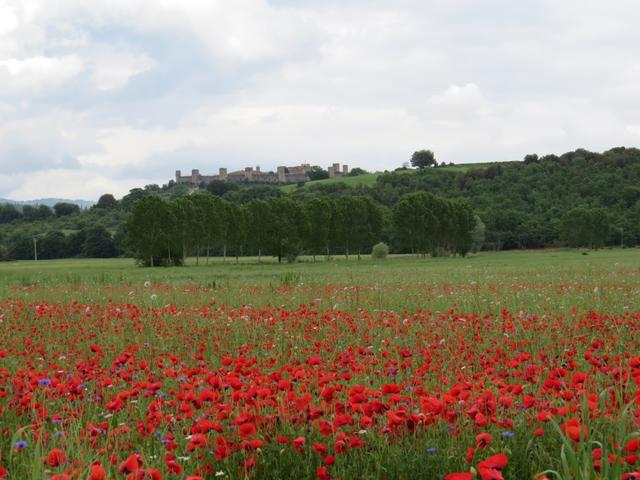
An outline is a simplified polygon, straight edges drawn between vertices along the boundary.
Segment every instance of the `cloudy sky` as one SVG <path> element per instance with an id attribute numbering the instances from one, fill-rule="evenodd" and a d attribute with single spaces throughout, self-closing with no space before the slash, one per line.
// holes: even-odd
<path id="1" fill-rule="evenodd" d="M 133 187 L 169 181 L 176 169 L 212 172 L 222 165 L 232 169 L 259 164 L 264 170 L 304 162 L 326 166 L 336 161 L 372 170 L 395 169 L 418 148 L 432 148 L 438 159 L 457 163 L 521 159 L 525 153 L 560 153 L 580 147 L 601 151 L 617 145 L 640 145 L 640 6 L 636 0 L 528 0 L 440 0 L 0 0 L 0 197 L 28 199 L 48 196 L 93 199 L 108 191 L 120 197 Z"/>

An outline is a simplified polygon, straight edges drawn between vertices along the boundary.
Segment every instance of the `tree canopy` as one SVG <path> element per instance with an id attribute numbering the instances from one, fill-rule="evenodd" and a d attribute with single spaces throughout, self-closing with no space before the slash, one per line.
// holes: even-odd
<path id="1" fill-rule="evenodd" d="M 411 166 L 421 169 L 437 165 L 434 153 L 430 150 L 420 150 L 415 152 L 414 152 L 411 158 Z"/>

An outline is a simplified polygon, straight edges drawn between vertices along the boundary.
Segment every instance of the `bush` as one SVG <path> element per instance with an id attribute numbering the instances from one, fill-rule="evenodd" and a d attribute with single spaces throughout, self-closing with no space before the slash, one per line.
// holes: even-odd
<path id="1" fill-rule="evenodd" d="M 373 259 L 384 259 L 388 256 L 389 250 L 389 249 L 388 245 L 383 242 L 381 242 L 373 246 L 371 255 Z"/>
<path id="2" fill-rule="evenodd" d="M 367 174 L 368 172 L 362 168 L 356 167 L 357 168 L 353 168 L 347 175 L 347 176 L 352 177 Z"/>

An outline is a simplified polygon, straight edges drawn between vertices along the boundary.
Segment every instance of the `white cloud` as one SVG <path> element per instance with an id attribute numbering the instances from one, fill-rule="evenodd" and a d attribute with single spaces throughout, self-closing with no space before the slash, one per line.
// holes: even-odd
<path id="1" fill-rule="evenodd" d="M 151 156 L 158 153 L 174 150 L 182 146 L 189 141 L 190 133 L 180 129 L 171 130 L 157 129 L 139 129 L 125 126 L 121 127 L 99 130 L 96 141 L 100 148 L 95 151 L 79 155 L 78 159 L 85 168 L 125 168 L 130 165 L 135 165 L 143 163 Z"/>
<path id="2" fill-rule="evenodd" d="M 151 58 L 144 54 L 134 54 L 109 52 L 101 54 L 96 60 L 93 68 L 92 79 L 97 89 L 101 91 L 106 91 L 116 89 L 126 85 L 130 78 L 145 72 L 154 67 L 155 63 Z"/>
<path id="3" fill-rule="evenodd" d="M 640 140 L 640 124 L 637 124 L 633 125 L 626 125 L 626 131 L 636 137 Z"/>
<path id="4" fill-rule="evenodd" d="M 478 86 L 473 83 L 469 83 L 463 86 L 453 85 L 449 86 L 443 94 L 437 94 L 430 97 L 423 112 L 425 117 L 439 123 L 464 123 L 469 121 L 473 117 L 486 115 L 490 114 L 491 110 L 490 106 L 484 95 Z"/>
<path id="5" fill-rule="evenodd" d="M 19 23 L 18 18 L 14 11 L 12 7 L 3 3 L 0 3 L 0 36 L 6 35 L 13 31 L 17 27 Z"/>
<path id="6" fill-rule="evenodd" d="M 11 150 L 0 151 L 0 166 L 10 165 L 17 152 L 31 159 L 31 171 L 51 172 L 57 183 L 84 193 L 110 191 L 121 194 L 131 187 L 171 178 L 174 169 L 236 167 L 259 162 L 266 170 L 279 164 L 303 161 L 326 165 L 335 161 L 371 169 L 394 168 L 418 148 L 433 148 L 439 160 L 459 162 L 516 159 L 529 152 L 558 153 L 580 147 L 597 150 L 638 143 L 640 108 L 640 68 L 635 50 L 640 38 L 636 27 L 640 14 L 635 0 L 621 0 L 608 5 L 594 0 L 535 0 L 526 4 L 504 0 L 361 2 L 270 2 L 266 0 L 55 0 L 0 0 L 0 141 L 12 137 Z M 26 176 L 16 173 L 14 194 L 24 198 L 38 190 Z M 2 180 L 0 194 L 9 191 Z"/>
<path id="7" fill-rule="evenodd" d="M 49 169 L 22 176 L 19 187 L 8 190 L 6 197 L 17 200 L 25 200 L 41 198 L 95 199 L 104 193 L 111 192 L 120 196 L 126 194 L 131 187 L 129 181 L 119 181 L 112 179 L 108 172 L 89 170 Z M 6 184 L 0 176 L 0 185 Z"/>
<path id="8" fill-rule="evenodd" d="M 76 55 L 67 55 L 60 57 L 52 57 L 38 56 L 22 59 L 12 58 L 0 61 L 0 88 L 6 91 L 15 92 L 37 92 L 43 89 L 55 87 L 83 71 L 83 61 Z"/>
<path id="9" fill-rule="evenodd" d="M 274 8 L 265 0 L 168 0 L 96 0 L 89 2 L 78 0 L 60 0 L 55 2 L 35 1 L 37 8 L 33 17 L 39 22 L 49 23 L 75 20 L 91 25 L 101 26 L 113 24 L 125 25 L 132 30 L 146 32 L 159 32 L 170 35 L 180 32 L 194 37 L 218 59 L 232 64 L 277 59 L 306 46 L 304 39 L 313 35 L 314 25 L 308 21 L 309 17 L 303 10 Z"/>

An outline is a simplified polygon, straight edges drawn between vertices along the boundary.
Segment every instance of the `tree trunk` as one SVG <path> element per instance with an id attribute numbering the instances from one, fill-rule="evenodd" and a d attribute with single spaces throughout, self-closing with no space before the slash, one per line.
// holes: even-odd
<path id="1" fill-rule="evenodd" d="M 210 250 L 210 246 L 211 245 L 207 244 L 206 251 L 206 265 L 210 264 L 209 263 Z"/>
<path id="2" fill-rule="evenodd" d="M 226 263 L 226 245 L 227 244 L 223 245 L 223 263 Z"/>
<path id="3" fill-rule="evenodd" d="M 261 248 L 259 248 L 258 251 L 258 263 L 261 263 Z"/>

